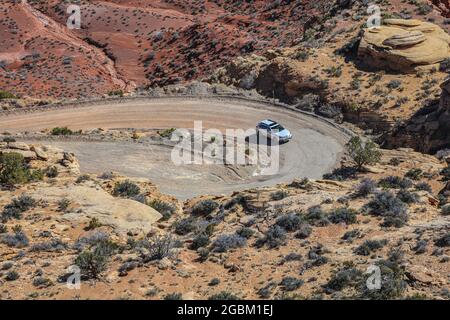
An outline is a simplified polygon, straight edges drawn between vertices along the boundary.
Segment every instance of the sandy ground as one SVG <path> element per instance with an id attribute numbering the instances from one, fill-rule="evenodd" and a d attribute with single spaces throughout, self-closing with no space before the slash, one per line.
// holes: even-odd
<path id="1" fill-rule="evenodd" d="M 53 145 L 75 153 L 80 161 L 82 171 L 88 173 L 101 173 L 107 171 L 116 171 L 127 176 L 148 178 L 160 187 L 161 191 L 183 199 L 203 194 L 222 194 L 250 188 L 268 186 L 291 181 L 296 178 L 319 178 L 331 169 L 339 162 L 346 136 L 341 131 L 322 121 L 306 115 L 276 107 L 268 107 L 257 103 L 213 100 L 165 99 L 161 100 L 139 100 L 117 104 L 108 104 L 12 115 L 7 117 L 0 117 L 0 131 L 20 132 L 27 131 L 33 132 L 58 126 L 67 126 L 73 130 L 101 128 L 109 129 L 126 128 L 146 129 L 153 128 L 183 128 L 192 129 L 195 121 L 203 121 L 203 129 L 215 128 L 223 131 L 227 129 L 253 129 L 258 121 L 268 118 L 278 121 L 291 131 L 294 137 L 290 142 L 280 146 L 280 170 L 274 175 L 253 176 L 255 168 L 244 166 L 204 165 L 189 165 L 175 166 L 171 160 L 171 149 L 166 146 L 123 142 L 114 142 L 46 141 L 40 143 Z"/>

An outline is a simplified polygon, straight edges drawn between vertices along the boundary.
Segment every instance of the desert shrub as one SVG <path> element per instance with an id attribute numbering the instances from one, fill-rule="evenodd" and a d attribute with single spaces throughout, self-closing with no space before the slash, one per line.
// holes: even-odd
<path id="1" fill-rule="evenodd" d="M 51 252 L 58 251 L 56 252 L 62 251 L 68 248 L 68 245 L 65 243 L 60 239 L 54 238 L 56 239 L 51 239 L 50 241 L 37 243 L 32 245 L 30 248 L 30 251 L 35 252 L 40 252 L 42 251 Z"/>
<path id="2" fill-rule="evenodd" d="M 307 223 L 302 223 L 297 230 L 296 234 L 295 232 L 295 237 L 299 239 L 305 239 L 309 237 L 311 235 L 312 231 L 312 227 Z"/>
<path id="3" fill-rule="evenodd" d="M 192 217 L 188 217 L 177 221 L 174 223 L 175 229 L 175 233 L 179 235 L 186 235 L 190 233 L 199 229 L 200 227 L 199 223 L 196 218 Z"/>
<path id="4" fill-rule="evenodd" d="M 425 182 L 421 182 L 417 184 L 416 183 L 415 189 L 421 191 L 426 191 L 430 193 L 432 193 L 432 188 L 430 184 Z"/>
<path id="5" fill-rule="evenodd" d="M 76 183 L 79 184 L 90 180 L 90 176 L 86 174 L 82 174 L 84 175 L 81 175 L 77 178 Z"/>
<path id="6" fill-rule="evenodd" d="M 410 179 L 412 180 L 416 180 L 416 181 L 421 179 L 423 175 L 423 170 L 416 168 L 411 168 L 405 175 L 405 177 Z"/>
<path id="7" fill-rule="evenodd" d="M 445 181 L 449 181 L 450 179 L 450 163 L 446 168 L 442 169 L 440 173 L 443 177 L 444 182 Z"/>
<path id="8" fill-rule="evenodd" d="M 2 224 L 0 224 L 0 234 L 8 233 L 7 232 L 8 229 L 6 225 Z"/>
<path id="9" fill-rule="evenodd" d="M 197 250 L 198 248 L 205 247 L 210 243 L 210 238 L 207 234 L 203 233 L 201 233 L 194 237 L 194 238 L 191 243 L 190 248 L 194 250 Z"/>
<path id="10" fill-rule="evenodd" d="M 389 300 L 401 298 L 407 287 L 407 283 L 404 281 L 405 275 L 403 268 L 401 266 L 401 262 L 402 256 L 401 252 L 393 251 L 390 255 L 387 260 L 381 260 L 375 264 L 381 269 L 381 288 L 378 290 L 372 290 L 367 287 L 366 282 L 370 274 L 365 275 L 359 286 L 359 295 L 357 298 L 361 299 L 382 300 Z"/>
<path id="11" fill-rule="evenodd" d="M 277 225 L 273 225 L 266 231 L 264 237 L 258 240 L 256 244 L 258 245 L 256 246 L 261 246 L 265 244 L 270 248 L 276 248 L 286 243 L 287 237 L 285 229 Z"/>
<path id="12" fill-rule="evenodd" d="M 88 224 L 84 229 L 84 230 L 88 231 L 96 229 L 102 226 L 102 224 L 99 220 L 98 218 L 94 217 L 92 218 L 91 218 Z"/>
<path id="13" fill-rule="evenodd" d="M 35 207 L 36 205 L 36 201 L 32 198 L 31 197 L 24 194 L 21 195 L 21 196 L 15 199 L 13 199 L 11 203 L 5 206 L 2 212 L 2 221 L 6 221 L 13 218 L 16 219 L 21 219 L 23 213 Z"/>
<path id="14" fill-rule="evenodd" d="M 39 276 L 33 279 L 33 286 L 37 287 L 38 288 L 47 288 L 53 285 L 52 281 L 50 279 Z"/>
<path id="15" fill-rule="evenodd" d="M 366 178 L 362 180 L 360 184 L 356 187 L 355 192 L 356 195 L 361 197 L 365 197 L 369 195 L 374 192 L 377 186 L 376 182 L 372 179 L 368 178 Z"/>
<path id="16" fill-rule="evenodd" d="M 347 207 L 343 207 L 334 210 L 330 212 L 328 216 L 328 220 L 335 224 L 341 223 L 343 222 L 347 224 L 352 224 L 357 222 L 357 212 L 353 209 Z"/>
<path id="17" fill-rule="evenodd" d="M 4 262 L 1 267 L 0 270 L 5 271 L 10 269 L 15 265 L 12 262 L 8 261 L 6 262 Z"/>
<path id="18" fill-rule="evenodd" d="M 223 300 L 221 301 L 228 300 L 240 300 L 240 298 L 232 293 L 230 292 L 224 291 L 220 292 L 220 293 L 212 295 L 207 299 L 210 300 Z"/>
<path id="19" fill-rule="evenodd" d="M 354 252 L 358 255 L 367 256 L 371 254 L 371 253 L 380 249 L 384 247 L 388 242 L 388 241 L 384 239 L 382 240 L 368 240 L 364 241 L 361 245 L 356 248 Z"/>
<path id="20" fill-rule="evenodd" d="M 374 164 L 379 162 L 381 158 L 381 153 L 378 149 L 376 145 L 371 141 L 363 142 L 361 138 L 356 136 L 354 137 L 348 142 L 347 147 L 349 154 L 355 163 L 358 170 L 362 169 L 364 165 L 369 165 Z"/>
<path id="21" fill-rule="evenodd" d="M 63 199 L 58 200 L 57 204 L 58 206 L 58 211 L 63 212 L 67 211 L 71 203 L 69 199 L 65 198 L 61 198 Z"/>
<path id="22" fill-rule="evenodd" d="M 19 227 L 15 227 L 12 234 L 7 234 L 3 235 L 0 239 L 0 242 L 7 245 L 7 246 L 12 247 L 20 248 L 27 247 L 29 244 L 29 240 L 25 233 Z"/>
<path id="23" fill-rule="evenodd" d="M 405 189 L 409 188 L 413 186 L 413 184 L 411 180 L 407 178 L 402 178 L 398 176 L 388 176 L 379 180 L 378 185 L 383 188 L 388 189 L 392 188 L 397 189 Z"/>
<path id="24" fill-rule="evenodd" d="M 59 173 L 57 167 L 55 166 L 50 166 L 46 168 L 44 172 L 47 177 L 49 178 L 53 178 L 57 177 Z"/>
<path id="25" fill-rule="evenodd" d="M 401 80 L 395 79 L 390 81 L 389 81 L 387 85 L 388 88 L 390 89 L 394 89 L 399 88 L 402 84 Z"/>
<path id="26" fill-rule="evenodd" d="M 127 272 L 134 270 L 138 265 L 138 263 L 134 261 L 127 261 L 120 265 L 119 269 L 118 267 L 119 276 L 125 276 L 129 273 Z"/>
<path id="27" fill-rule="evenodd" d="M 24 184 L 30 181 L 32 177 L 32 173 L 28 168 L 22 155 L 18 153 L 7 153 L 5 154 L 0 154 L 0 183 L 10 185 Z"/>
<path id="28" fill-rule="evenodd" d="M 12 137 L 4 137 L 2 140 L 2 141 L 7 143 L 16 142 L 16 139 Z"/>
<path id="29" fill-rule="evenodd" d="M 442 205 L 441 212 L 444 216 L 446 216 L 450 215 L 450 204 L 447 204 L 443 206 Z"/>
<path id="30" fill-rule="evenodd" d="M 13 270 L 12 270 L 8 272 L 7 271 L 5 278 L 6 281 L 14 281 L 19 279 L 20 277 L 19 273 L 17 271 Z"/>
<path id="31" fill-rule="evenodd" d="M 198 257 L 198 261 L 203 262 L 204 262 L 208 259 L 210 252 L 207 248 L 203 247 L 202 247 L 197 250 Z"/>
<path id="32" fill-rule="evenodd" d="M 236 231 L 236 234 L 247 239 L 249 239 L 254 235 L 255 231 L 253 229 L 246 227 L 242 227 Z"/>
<path id="33" fill-rule="evenodd" d="M 81 237 L 77 239 L 73 246 L 73 248 L 79 251 L 81 251 L 89 247 L 97 246 L 99 244 L 105 242 L 109 242 L 110 238 L 108 234 L 104 232 L 98 231 L 93 231 L 95 232 L 91 232 L 85 236 Z"/>
<path id="34" fill-rule="evenodd" d="M 175 239 L 170 235 L 163 236 L 155 236 L 149 239 L 145 239 L 145 240 L 141 242 L 141 246 L 147 251 L 145 252 L 141 252 L 141 256 L 144 262 L 147 262 L 157 260 L 161 260 L 166 257 L 170 257 L 174 254 L 173 250 L 176 246 Z"/>
<path id="35" fill-rule="evenodd" d="M 172 135 L 176 130 L 175 128 L 172 128 L 168 129 L 161 131 L 156 132 L 163 138 L 165 138 L 169 139 L 173 136 Z"/>
<path id="36" fill-rule="evenodd" d="M 290 195 L 289 194 L 287 191 L 283 190 L 279 190 L 270 194 L 270 197 L 272 201 L 278 201 L 282 200 Z"/>
<path id="37" fill-rule="evenodd" d="M 304 284 L 304 282 L 303 280 L 292 277 L 284 277 L 280 283 L 284 291 L 292 291 L 296 290 Z"/>
<path id="38" fill-rule="evenodd" d="M 304 267 L 308 268 L 321 266 L 328 263 L 329 262 L 329 258 L 325 257 L 324 254 L 326 250 L 322 244 L 317 244 L 317 245 L 311 248 L 308 252 L 308 259 L 312 261 L 307 262 Z"/>
<path id="39" fill-rule="evenodd" d="M 323 175 L 323 178 L 329 180 L 340 181 L 344 181 L 350 179 L 355 179 L 357 176 L 358 171 L 356 168 L 352 167 L 340 167 L 342 168 L 337 168 L 332 171 L 332 173 L 328 173 Z"/>
<path id="40" fill-rule="evenodd" d="M 416 244 L 412 249 L 416 254 L 421 254 L 425 253 L 428 245 L 428 242 L 426 240 L 420 239 L 422 240 L 418 240 Z"/>
<path id="41" fill-rule="evenodd" d="M 56 127 L 51 130 L 51 135 L 58 136 L 64 136 L 73 135 L 74 133 L 74 132 L 66 127 Z"/>
<path id="42" fill-rule="evenodd" d="M 320 206 L 314 206 L 309 208 L 308 209 L 305 218 L 309 223 L 315 226 L 325 226 L 331 223 L 328 219 L 327 215 L 322 209 Z"/>
<path id="43" fill-rule="evenodd" d="M 17 97 L 13 94 L 9 92 L 2 90 L 0 90 L 0 100 L 7 99 L 17 99 Z"/>
<path id="44" fill-rule="evenodd" d="M 171 293 L 166 295 L 165 295 L 163 299 L 166 300 L 182 300 L 182 294 L 180 293 Z"/>
<path id="45" fill-rule="evenodd" d="M 406 207 L 404 203 L 393 194 L 390 192 L 387 191 L 376 194 L 375 198 L 367 204 L 367 208 L 369 208 L 369 213 L 376 216 L 382 216 L 384 219 L 383 225 L 387 227 L 393 226 L 399 228 L 403 226 L 407 223 L 408 219 L 408 212 Z"/>
<path id="46" fill-rule="evenodd" d="M 363 273 L 355 268 L 350 266 L 348 266 L 339 270 L 335 272 L 327 283 L 323 286 L 325 291 L 328 293 L 332 293 L 337 291 L 341 291 L 348 287 L 353 287 L 357 285 L 361 280 Z"/>
<path id="47" fill-rule="evenodd" d="M 210 199 L 206 199 L 208 200 L 203 200 L 195 204 L 192 209 L 192 214 L 197 215 L 201 215 L 203 216 L 211 214 L 214 210 L 218 208 L 218 203 Z"/>
<path id="48" fill-rule="evenodd" d="M 177 209 L 176 206 L 171 203 L 165 202 L 156 198 L 148 203 L 148 205 L 157 211 L 162 215 L 163 219 L 164 220 L 168 220 L 175 213 Z"/>
<path id="49" fill-rule="evenodd" d="M 348 241 L 352 241 L 356 238 L 357 238 L 361 236 L 361 234 L 360 230 L 356 229 L 353 230 L 349 231 L 348 231 L 343 235 L 341 239 L 344 240 Z"/>
<path id="50" fill-rule="evenodd" d="M 120 182 L 116 183 L 113 191 L 113 195 L 116 196 L 130 198 L 137 196 L 140 192 L 140 190 L 139 186 L 129 180 L 127 180 Z"/>
<path id="51" fill-rule="evenodd" d="M 124 95 L 124 94 L 123 90 L 119 89 L 117 90 L 112 90 L 108 92 L 109 97 L 110 96 L 123 97 Z"/>
<path id="52" fill-rule="evenodd" d="M 441 237 L 435 241 L 435 245 L 439 247 L 449 247 L 450 245 L 450 232 Z"/>
<path id="53" fill-rule="evenodd" d="M 213 278 L 213 280 L 212 278 L 208 284 L 208 286 L 215 286 L 219 284 L 220 284 L 220 279 L 217 278 Z"/>
<path id="54" fill-rule="evenodd" d="M 289 232 L 293 232 L 297 230 L 299 228 L 303 221 L 300 215 L 296 214 L 289 214 L 281 216 L 277 219 L 275 224 Z"/>
<path id="55" fill-rule="evenodd" d="M 228 250 L 242 247 L 246 246 L 247 242 L 247 239 L 238 235 L 234 234 L 231 234 L 227 235 L 221 235 L 214 241 L 213 246 L 213 251 L 218 252 L 227 252 Z"/>
<path id="56" fill-rule="evenodd" d="M 397 194 L 398 199 L 407 204 L 417 203 L 418 202 L 420 198 L 418 194 L 414 193 L 404 189 L 401 189 Z"/>
<path id="57" fill-rule="evenodd" d="M 109 257 L 105 252 L 97 247 L 94 250 L 84 251 L 78 255 L 74 262 L 80 269 L 83 276 L 88 279 L 95 279 L 99 278 L 102 273 L 106 270 Z"/>

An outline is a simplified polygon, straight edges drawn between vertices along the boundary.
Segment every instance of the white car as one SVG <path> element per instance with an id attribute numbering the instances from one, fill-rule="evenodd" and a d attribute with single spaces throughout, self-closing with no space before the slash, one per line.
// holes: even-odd
<path id="1" fill-rule="evenodd" d="M 291 133 L 288 129 L 286 129 L 280 124 L 275 121 L 268 119 L 258 123 L 256 127 L 256 131 L 257 135 L 261 134 L 266 135 L 269 139 L 277 141 L 280 143 L 288 142 L 293 137 Z"/>

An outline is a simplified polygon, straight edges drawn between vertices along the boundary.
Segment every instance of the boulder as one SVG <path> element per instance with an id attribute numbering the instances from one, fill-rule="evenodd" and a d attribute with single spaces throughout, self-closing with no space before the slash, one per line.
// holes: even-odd
<path id="1" fill-rule="evenodd" d="M 383 26 L 367 29 L 362 37 L 358 51 L 358 56 L 363 64 L 373 68 L 392 70 L 407 73 L 426 68 L 437 67 L 439 63 L 450 57 L 450 37 L 445 31 L 435 24 L 418 20 L 386 19 Z"/>
<path id="2" fill-rule="evenodd" d="M 75 185 L 76 186 L 58 187 L 42 187 L 30 193 L 30 196 L 50 202 L 56 202 L 61 199 L 65 198 L 69 200 L 75 209 L 73 212 L 65 213 L 63 217 L 70 221 L 80 222 L 89 220 L 90 218 L 95 217 L 104 225 L 110 226 L 121 232 L 126 233 L 131 230 L 137 230 L 146 231 L 150 230 L 153 224 L 161 218 L 161 214 L 149 206 L 133 200 L 114 197 L 104 190 L 99 188 Z"/>
<path id="3" fill-rule="evenodd" d="M 11 149 L 15 149 L 19 150 L 28 151 L 30 150 L 30 147 L 26 144 L 22 142 L 9 142 L 8 144 L 8 148 Z"/>
<path id="4" fill-rule="evenodd" d="M 37 159 L 36 153 L 32 151 L 28 151 L 17 149 L 13 149 L 7 148 L 9 149 L 0 149 L 0 154 L 12 153 L 16 153 L 20 154 L 28 161 Z"/>
<path id="5" fill-rule="evenodd" d="M 43 148 L 37 146 L 33 146 L 32 145 L 31 150 L 35 152 L 38 158 L 42 160 L 48 160 L 48 155 L 43 149 Z"/>

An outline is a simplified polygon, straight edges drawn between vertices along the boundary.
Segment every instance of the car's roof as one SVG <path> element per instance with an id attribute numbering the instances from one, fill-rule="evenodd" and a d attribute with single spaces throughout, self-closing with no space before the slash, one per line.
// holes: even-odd
<path id="1" fill-rule="evenodd" d="M 277 124 L 278 123 L 274 121 L 269 119 L 267 119 L 262 121 L 259 123 L 264 124 L 270 126 L 275 125 L 273 124 Z"/>

